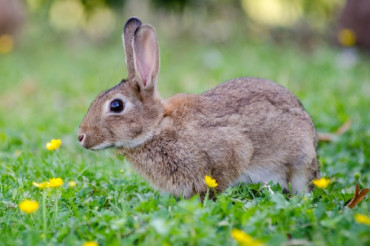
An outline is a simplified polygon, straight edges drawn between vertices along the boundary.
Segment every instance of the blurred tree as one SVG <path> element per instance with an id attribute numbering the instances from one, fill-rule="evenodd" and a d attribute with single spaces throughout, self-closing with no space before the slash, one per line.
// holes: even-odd
<path id="1" fill-rule="evenodd" d="M 180 11 L 184 10 L 185 7 L 191 5 L 193 1 L 191 0 L 153 0 L 153 6 L 157 8 L 162 8 L 169 9 L 173 10 Z"/>
<path id="2" fill-rule="evenodd" d="M 218 0 L 121 0 L 26 0 L 30 9 L 39 19 L 43 20 L 49 16 L 49 24 L 59 30 L 75 32 L 83 31 L 96 40 L 100 40 L 107 36 L 111 33 L 115 23 L 118 23 L 116 13 L 125 8 L 130 10 L 125 15 L 141 15 L 147 19 L 155 20 L 166 26 L 165 30 L 173 36 L 177 36 L 185 33 L 195 36 L 209 37 L 205 39 L 222 43 L 228 38 L 230 33 L 243 33 L 250 30 L 256 37 L 270 35 L 274 40 L 279 41 L 289 40 L 293 37 L 300 43 L 307 47 L 311 47 L 311 41 L 321 37 L 329 37 L 333 32 L 340 9 L 344 4 L 346 0 L 234 0 L 230 1 Z M 130 8 L 137 5 L 137 8 Z"/>
<path id="3" fill-rule="evenodd" d="M 123 6 L 126 1 L 124 0 L 80 0 L 81 2 L 85 7 L 86 12 L 89 13 L 98 7 L 104 6 L 108 6 L 112 8 L 120 7 Z"/>
<path id="4" fill-rule="evenodd" d="M 11 0 L 13 1 L 5 0 L 0 0 L 0 36 L 6 34 L 10 35 L 14 35 L 20 26 L 23 20 L 23 7 L 20 2 L 19 0 Z"/>
<path id="5" fill-rule="evenodd" d="M 311 23 L 316 27 L 320 28 L 327 27 L 328 22 L 336 22 L 338 14 L 343 6 L 346 0 L 300 0 L 303 8 L 304 17 L 305 17 L 307 21 Z M 290 1 L 295 1 L 293 0 L 287 0 Z"/>
<path id="6" fill-rule="evenodd" d="M 257 0 L 259 1 L 251 0 L 241 0 L 242 6 L 248 17 L 257 23 L 270 26 L 293 26 L 298 22 L 306 21 L 316 28 L 321 28 L 326 26 L 331 21 L 335 20 L 338 13 L 345 0 Z"/>

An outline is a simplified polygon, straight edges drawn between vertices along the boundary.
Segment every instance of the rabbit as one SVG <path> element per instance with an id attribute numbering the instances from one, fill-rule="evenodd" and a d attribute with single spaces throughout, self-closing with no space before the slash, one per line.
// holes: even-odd
<path id="1" fill-rule="evenodd" d="M 218 184 L 215 191 L 220 193 L 228 187 L 243 183 L 272 182 L 279 183 L 282 188 L 293 193 L 309 192 L 312 188 L 311 181 L 319 176 L 316 152 L 317 136 L 315 128 L 310 116 L 295 96 L 285 88 L 267 79 L 245 77 L 229 80 L 201 94 L 178 94 L 166 99 L 161 98 L 157 89 L 160 55 L 155 28 L 149 24 L 142 24 L 138 18 L 132 16 L 125 25 L 123 33 L 123 41 L 128 72 L 128 77 L 112 88 L 100 93 L 92 103 L 80 125 L 77 138 L 85 149 L 98 150 L 113 147 L 131 163 L 134 168 L 158 189 L 178 197 L 189 198 L 196 194 L 203 196 L 208 191 L 204 179 L 207 174 L 215 179 Z"/>

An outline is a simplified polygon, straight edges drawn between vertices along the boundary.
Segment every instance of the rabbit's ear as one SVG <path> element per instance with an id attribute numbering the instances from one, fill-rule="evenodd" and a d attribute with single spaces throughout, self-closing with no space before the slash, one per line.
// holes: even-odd
<path id="1" fill-rule="evenodd" d="M 142 88 L 154 88 L 157 78 L 159 70 L 159 50 L 156 33 L 154 28 L 151 25 L 145 24 L 139 27 L 136 31 L 134 35 L 133 44 L 134 58 L 136 74 L 140 77 L 139 81 L 140 81 Z"/>
<path id="2" fill-rule="evenodd" d="M 135 17 L 131 17 L 126 23 L 124 27 L 122 38 L 124 47 L 125 49 L 126 57 L 126 61 L 128 72 L 128 76 L 129 78 L 135 76 L 135 68 L 133 52 L 133 42 L 135 31 L 140 27 L 142 23 L 139 19 Z"/>

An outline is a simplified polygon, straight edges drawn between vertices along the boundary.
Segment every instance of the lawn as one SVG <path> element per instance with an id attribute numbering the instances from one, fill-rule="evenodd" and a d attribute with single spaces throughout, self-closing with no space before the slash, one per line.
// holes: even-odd
<path id="1" fill-rule="evenodd" d="M 126 76 L 124 55 L 118 30 L 107 43 L 96 44 L 78 36 L 70 38 L 54 33 L 42 26 L 32 26 L 21 38 L 13 53 L 0 56 L 0 242 L 6 245 L 81 245 L 89 240 L 104 245 L 238 245 L 231 235 L 232 229 L 240 229 L 265 245 L 370 245 L 370 226 L 355 220 L 357 214 L 369 215 L 370 204 L 368 196 L 352 210 L 344 204 L 353 197 L 356 182 L 363 188 L 370 188 L 370 58 L 360 52 L 356 65 L 343 66 L 343 50 L 330 44 L 322 44 L 309 53 L 303 51 L 292 41 L 277 45 L 269 40 L 239 36 L 220 44 L 189 38 L 167 39 L 157 27 L 161 52 L 161 72 L 159 78 L 159 90 L 164 98 L 179 92 L 200 93 L 228 79 L 243 76 L 265 77 L 283 85 L 296 94 L 313 119 L 319 132 L 333 132 L 350 118 L 353 123 L 350 129 L 332 142 L 319 144 L 318 152 L 322 176 L 331 179 L 329 186 L 323 189 L 315 188 L 314 193 L 292 196 L 283 194 L 279 186 L 270 184 L 243 185 L 229 189 L 217 196 L 217 200 L 202 204 L 198 196 L 187 200 L 156 191 L 132 169 L 124 157 L 117 156 L 113 150 L 93 152 L 80 147 L 76 134 L 79 124 L 95 96 L 102 90 L 113 86 Z M 40 207 L 34 214 L 24 214 L 17 204 L 26 199 L 38 200 Z M 65 182 L 61 187 L 42 190 L 32 185 L 58 176 Z M 54 137 L 62 140 L 62 147 L 52 152 L 44 147 Z M 77 186 L 70 185 L 73 180 Z"/>

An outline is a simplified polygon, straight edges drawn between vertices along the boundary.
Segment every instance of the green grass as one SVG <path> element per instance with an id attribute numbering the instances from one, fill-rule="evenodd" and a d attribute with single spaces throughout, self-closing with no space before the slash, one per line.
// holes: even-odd
<path id="1" fill-rule="evenodd" d="M 369 198 L 365 199 L 351 211 L 344 205 L 352 196 L 356 182 L 363 187 L 370 187 L 370 63 L 368 57 L 360 55 L 358 63 L 353 67 L 345 68 L 338 65 L 339 49 L 325 45 L 319 47 L 312 53 L 304 53 L 291 43 L 276 46 L 267 41 L 253 41 L 237 38 L 222 44 L 210 44 L 191 39 L 171 40 L 162 36 L 159 29 L 161 53 L 161 72 L 159 80 L 159 89 L 164 98 L 178 92 L 199 93 L 229 79 L 241 76 L 252 76 L 268 78 L 285 86 L 298 96 L 307 110 L 312 116 L 319 131 L 333 131 L 348 119 L 353 119 L 353 124 L 350 130 L 334 142 L 320 145 L 318 151 L 322 176 L 330 178 L 333 182 L 324 190 L 317 189 L 311 194 L 290 197 L 283 194 L 277 185 L 245 185 L 228 189 L 204 207 L 197 196 L 189 200 L 180 199 L 158 192 L 132 169 L 127 161 L 112 151 L 93 152 L 82 149 L 76 139 L 76 131 L 90 103 L 101 90 L 111 87 L 125 77 L 126 73 L 119 32 L 105 45 L 96 45 L 78 37 L 68 39 L 59 34 L 45 35 L 42 27 L 33 27 L 32 32 L 25 34 L 14 52 L 0 57 L 0 243 L 7 245 L 79 245 L 92 239 L 102 245 L 237 245 L 230 235 L 232 228 L 239 228 L 267 245 L 349 245 L 368 245 L 370 240 L 370 227 L 356 222 L 353 217 L 357 213 L 369 215 Z M 47 228 L 44 235 L 42 208 L 30 215 L 22 213 L 18 207 L 19 202 L 29 198 L 42 203 L 42 191 L 32 185 L 32 181 L 41 182 L 53 177 L 62 177 L 65 185 L 48 193 L 46 205 Z M 55 152 L 46 151 L 45 144 L 52 138 L 61 138 L 64 144 Z M 77 182 L 77 187 L 71 188 L 67 183 L 72 180 Z M 59 209 L 55 213 L 56 202 Z"/>

